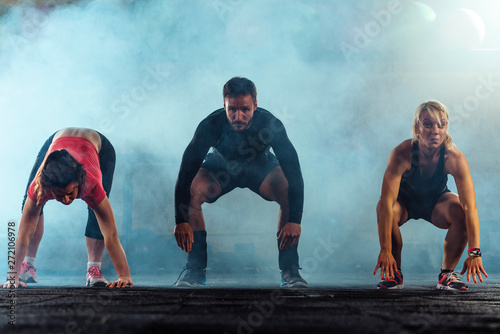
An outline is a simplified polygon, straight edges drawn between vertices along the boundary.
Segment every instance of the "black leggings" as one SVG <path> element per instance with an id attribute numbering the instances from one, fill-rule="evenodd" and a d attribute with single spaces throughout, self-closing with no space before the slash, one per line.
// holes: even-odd
<path id="1" fill-rule="evenodd" d="M 99 135 L 101 139 L 101 148 L 99 155 L 100 168 L 102 175 L 102 184 L 108 198 L 111 190 L 112 183 L 116 161 L 116 156 L 115 151 L 112 145 L 106 137 L 100 133 L 96 131 Z M 40 150 L 37 156 L 36 160 L 29 177 L 28 183 L 22 205 L 23 209 L 27 198 L 28 189 L 35 177 L 38 170 L 42 163 L 55 135 L 55 133 L 49 137 Z M 104 240 L 104 239 L 99 227 L 94 211 L 88 206 L 88 218 L 85 232 L 85 236 L 94 239 Z M 43 207 L 42 207 L 40 215 L 43 215 Z"/>

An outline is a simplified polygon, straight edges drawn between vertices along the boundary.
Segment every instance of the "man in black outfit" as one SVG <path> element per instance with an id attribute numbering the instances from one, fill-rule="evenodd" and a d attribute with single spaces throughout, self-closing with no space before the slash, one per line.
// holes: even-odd
<path id="1" fill-rule="evenodd" d="M 193 138 L 184 153 L 175 190 L 175 213 L 176 224 L 174 233 L 178 246 L 188 253 L 187 270 L 183 278 L 179 279 L 175 285 L 192 287 L 206 285 L 207 246 L 205 226 L 201 206 L 204 202 L 213 203 L 221 196 L 238 187 L 243 188 L 247 187 L 267 200 L 277 202 L 280 206 L 278 229 L 279 267 L 281 271 L 281 287 L 306 288 L 308 283 L 299 275 L 298 253 L 297 247 L 301 232 L 301 222 L 304 196 L 302 175 L 296 151 L 288 138 L 283 123 L 266 110 L 257 107 L 256 88 L 252 81 L 245 78 L 236 77 L 229 80 L 223 88 L 224 107 L 213 112 L 199 124 Z M 271 147 L 275 155 L 270 152 Z M 213 152 L 208 153 L 211 147 Z"/>

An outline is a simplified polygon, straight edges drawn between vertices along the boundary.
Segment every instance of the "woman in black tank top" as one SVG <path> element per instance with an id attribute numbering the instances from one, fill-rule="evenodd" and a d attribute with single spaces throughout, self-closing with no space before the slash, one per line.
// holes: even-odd
<path id="1" fill-rule="evenodd" d="M 401 266 L 402 239 L 400 228 L 409 219 L 425 219 L 437 227 L 448 230 L 444 243 L 444 251 L 442 265 L 438 278 L 437 288 L 449 290 L 467 290 L 466 286 L 454 271 L 468 242 L 468 258 L 465 260 L 461 274 L 467 273 L 467 282 L 472 277 L 474 282 L 481 281 L 488 276 L 482 265 L 480 245 L 479 222 L 473 183 L 466 158 L 455 146 L 448 130 L 449 115 L 445 107 L 437 101 L 428 101 L 421 104 L 416 110 L 413 127 L 413 137 L 397 146 L 391 153 L 383 181 L 381 196 L 377 206 L 378 231 L 381 248 L 374 274 L 380 269 L 382 281 L 378 284 L 378 289 L 399 289 L 404 287 Z M 451 193 L 447 186 L 448 174 L 454 177 L 459 195 Z"/>

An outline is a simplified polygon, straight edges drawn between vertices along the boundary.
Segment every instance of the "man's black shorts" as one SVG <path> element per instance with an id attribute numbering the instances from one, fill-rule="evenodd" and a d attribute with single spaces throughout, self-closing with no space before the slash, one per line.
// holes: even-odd
<path id="1" fill-rule="evenodd" d="M 212 152 L 207 155 L 201 167 L 207 169 L 217 181 L 221 187 L 221 196 L 229 192 L 237 187 L 244 188 L 246 187 L 259 194 L 259 190 L 260 186 L 270 171 L 280 165 L 275 155 L 269 152 L 263 153 L 251 162 L 229 161 L 222 156 L 215 148 Z"/>

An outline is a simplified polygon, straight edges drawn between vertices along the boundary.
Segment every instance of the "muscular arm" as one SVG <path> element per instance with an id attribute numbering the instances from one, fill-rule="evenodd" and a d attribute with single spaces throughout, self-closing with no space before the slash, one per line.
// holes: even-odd
<path id="1" fill-rule="evenodd" d="M 283 125 L 279 120 L 274 119 L 272 127 L 275 131 L 275 136 L 271 143 L 271 146 L 278 160 L 289 185 L 288 195 L 289 207 L 289 220 L 287 221 L 300 224 L 302 218 L 304 198 L 304 184 L 298 157 L 296 150 L 290 141 Z"/>
<path id="2" fill-rule="evenodd" d="M 453 176 L 455 180 L 460 202 L 465 215 L 465 222 L 467 233 L 469 248 L 480 248 L 480 229 L 475 194 L 473 183 L 468 164 L 466 158 L 457 148 L 451 148 L 448 154 L 448 158 L 445 164 L 445 170 Z M 481 282 L 483 281 L 482 274 L 488 277 L 487 273 L 483 267 L 481 257 L 474 257 L 468 256 L 464 263 L 461 275 L 467 271 L 467 282 L 472 274 L 473 281 L 477 284 L 477 277 Z"/>
<path id="3" fill-rule="evenodd" d="M 217 141 L 217 135 L 213 124 L 205 120 L 198 127 L 191 141 L 187 147 L 183 155 L 177 181 L 175 187 L 175 220 L 176 224 L 187 222 L 189 222 L 188 214 L 188 210 L 191 197 L 190 190 L 191 184 L 199 169 L 208 151 Z"/>
<path id="4" fill-rule="evenodd" d="M 379 240 L 381 248 L 377 264 L 374 273 L 380 268 L 382 277 L 394 277 L 394 272 L 397 268 L 396 262 L 392 254 L 392 226 L 394 218 L 393 215 L 393 208 L 397 200 L 402 174 L 411 167 L 410 157 L 411 147 L 410 141 L 406 141 L 399 145 L 391 152 L 386 170 L 384 175 L 378 213 L 377 215 Z"/>
<path id="5" fill-rule="evenodd" d="M 378 227 L 381 250 L 385 250 L 392 251 L 391 240 L 391 234 L 393 218 L 393 208 L 397 200 L 401 179 L 404 172 L 410 168 L 409 155 L 403 147 L 399 146 L 391 152 L 386 170 L 383 178 L 378 218 Z"/>
<path id="6" fill-rule="evenodd" d="M 18 235 L 15 246 L 15 252 L 14 257 L 15 265 L 15 269 L 9 271 L 15 272 L 15 284 L 19 287 L 19 277 L 21 272 L 22 264 L 26 255 L 27 249 L 32 237 L 35 232 L 40 214 L 41 209 L 42 205 L 36 206 L 35 202 L 28 197 L 25 204 L 19 226 L 19 230 Z"/>
<path id="7" fill-rule="evenodd" d="M 457 149 L 454 148 L 450 152 L 445 166 L 445 170 L 454 177 L 456 184 L 460 202 L 464 211 L 468 238 L 469 248 L 480 248 L 480 231 L 477 207 L 476 202 L 474 187 L 468 164 L 464 155 Z"/>

